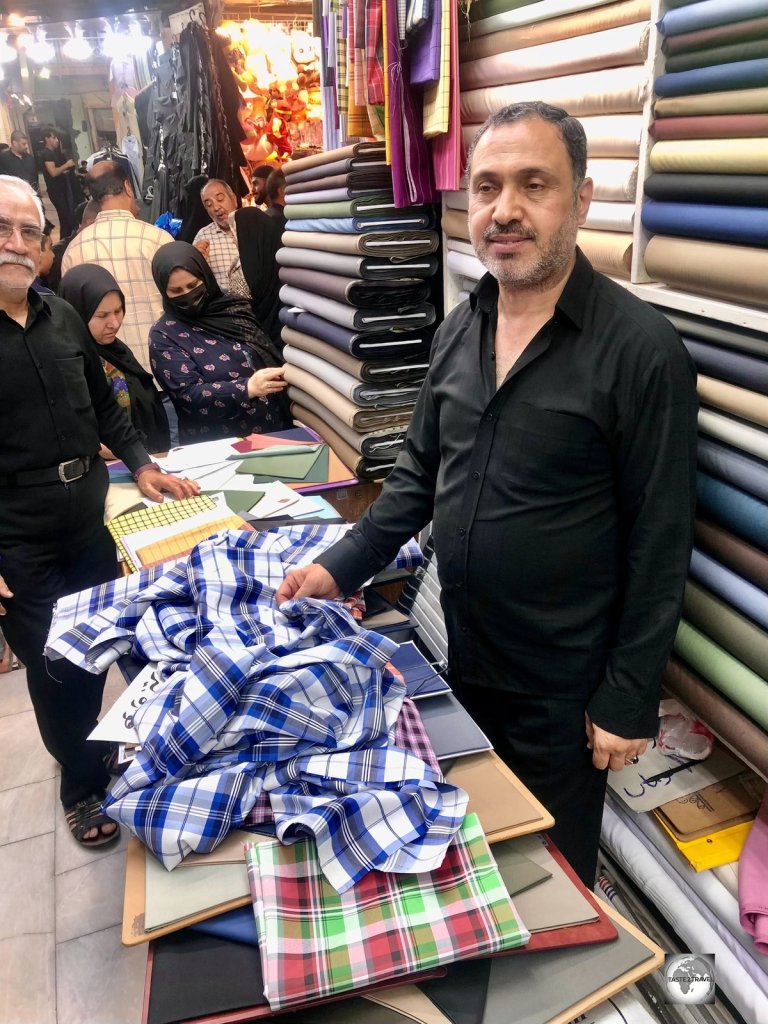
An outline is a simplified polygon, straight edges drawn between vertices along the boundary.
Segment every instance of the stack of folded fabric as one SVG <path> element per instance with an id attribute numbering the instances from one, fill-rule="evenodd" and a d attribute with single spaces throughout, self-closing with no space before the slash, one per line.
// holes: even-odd
<path id="1" fill-rule="evenodd" d="M 644 64 L 648 52 L 650 0 L 625 0 L 607 5 L 597 0 L 554 0 L 521 4 L 518 0 L 482 0 L 471 7 L 472 24 L 464 33 L 460 54 L 461 107 L 463 142 L 468 147 L 483 120 L 511 102 L 542 100 L 563 107 L 583 122 L 588 142 L 588 174 L 595 183 L 594 198 L 587 222 L 579 234 L 579 244 L 597 270 L 623 279 L 630 278 L 635 197 L 644 100 L 648 82 Z M 448 212 L 442 225 L 448 238 L 448 266 L 468 283 L 483 272 L 467 245 L 466 192 L 447 194 Z"/>
<path id="2" fill-rule="evenodd" d="M 676 288 L 751 306 L 768 306 L 768 96 L 768 12 L 764 0 L 709 0 L 703 3 L 687 3 L 667 12 L 660 22 L 667 70 L 655 82 L 656 99 L 651 133 L 655 141 L 649 157 L 652 173 L 646 182 L 642 222 L 653 235 L 644 254 L 648 275 Z"/>
<path id="3" fill-rule="evenodd" d="M 429 348 L 436 318 L 432 279 L 438 271 L 438 237 L 434 229 L 431 207 L 396 208 L 383 143 L 361 143 L 289 163 L 286 167 L 286 229 L 277 258 L 280 268 L 284 353 L 293 417 L 320 434 L 358 479 L 381 479 L 390 471 L 399 452 L 428 363 Z"/>

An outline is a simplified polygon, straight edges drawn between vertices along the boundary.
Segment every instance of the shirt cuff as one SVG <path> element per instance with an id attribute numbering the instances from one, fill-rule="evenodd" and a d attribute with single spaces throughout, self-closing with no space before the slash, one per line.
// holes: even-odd
<path id="1" fill-rule="evenodd" d="M 134 480 L 138 480 L 139 476 L 143 473 L 150 470 L 157 470 L 162 472 L 161 468 L 156 462 L 149 462 L 140 466 L 133 471 Z"/>

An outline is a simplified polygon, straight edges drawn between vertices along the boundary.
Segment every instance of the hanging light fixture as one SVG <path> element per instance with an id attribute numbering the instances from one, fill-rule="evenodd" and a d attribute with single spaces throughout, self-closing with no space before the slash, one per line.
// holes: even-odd
<path id="1" fill-rule="evenodd" d="M 51 62 L 55 59 L 56 55 L 54 46 L 46 40 L 46 33 L 44 29 L 38 28 L 35 33 L 35 41 L 27 47 L 26 53 L 28 58 L 38 65 L 43 65 Z"/>
<path id="2" fill-rule="evenodd" d="M 70 38 L 62 45 L 62 54 L 69 59 L 79 61 L 83 61 L 87 60 L 92 56 L 93 50 L 92 46 L 84 36 L 82 28 L 77 24 L 73 33 L 68 27 L 67 31 L 70 33 Z"/>
<path id="3" fill-rule="evenodd" d="M 0 34 L 0 64 L 12 63 L 18 56 L 17 50 L 8 44 L 8 34 L 4 32 Z"/>

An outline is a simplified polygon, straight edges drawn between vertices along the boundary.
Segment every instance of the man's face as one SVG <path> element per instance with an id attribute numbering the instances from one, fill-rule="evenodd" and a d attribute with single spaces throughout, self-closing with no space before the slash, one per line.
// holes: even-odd
<path id="1" fill-rule="evenodd" d="M 251 187 L 253 197 L 256 205 L 260 205 L 264 199 L 264 194 L 266 183 L 266 179 L 256 176 L 252 178 Z"/>
<path id="2" fill-rule="evenodd" d="M 33 199 L 20 190 L 3 184 L 0 188 L 0 223 L 5 229 L 12 228 L 7 237 L 0 237 L 0 286 L 6 289 L 24 292 L 29 288 L 37 273 L 41 249 L 41 236 L 39 211 Z"/>
<path id="3" fill-rule="evenodd" d="M 210 217 L 221 230 L 229 230 L 229 224 L 228 220 L 229 214 L 235 210 L 237 205 L 235 197 L 229 190 L 218 184 L 214 184 L 203 188 L 201 195 L 203 204 Z"/>
<path id="4" fill-rule="evenodd" d="M 592 193 L 592 182 L 587 178 L 574 195 L 573 173 L 567 150 L 556 126 L 536 117 L 491 129 L 481 139 L 474 152 L 469 185 L 469 225 L 471 241 L 480 260 L 502 287 L 524 287 L 543 288 L 555 283 L 566 273 L 573 259 L 579 225 L 584 223 Z"/>
<path id="5" fill-rule="evenodd" d="M 44 138 L 44 143 L 47 148 L 52 149 L 56 149 L 60 148 L 60 140 L 57 135 L 52 135 Z"/>
<path id="6" fill-rule="evenodd" d="M 11 141 L 11 150 L 17 155 L 25 155 L 29 153 L 29 141 L 25 138 L 22 139 Z"/>

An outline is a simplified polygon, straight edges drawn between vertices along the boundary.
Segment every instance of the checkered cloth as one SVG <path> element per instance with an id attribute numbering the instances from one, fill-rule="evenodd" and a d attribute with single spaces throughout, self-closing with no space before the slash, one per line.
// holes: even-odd
<path id="1" fill-rule="evenodd" d="M 126 304 L 125 316 L 120 332 L 120 338 L 130 349 L 144 369 L 151 372 L 148 350 L 149 330 L 163 312 L 162 299 L 152 276 L 151 261 L 158 248 L 174 240 L 171 235 L 155 226 L 136 219 L 128 211 L 115 211 L 100 212 L 93 224 L 83 229 L 67 247 L 62 262 L 62 274 L 74 267 L 84 263 L 94 263 L 103 267 L 113 275 L 125 296 Z"/>
<path id="2" fill-rule="evenodd" d="M 343 894 L 336 893 L 323 878 L 314 845 L 304 842 L 285 847 L 274 841 L 247 845 L 246 854 L 265 985 L 264 993 L 273 1011 L 467 958 L 483 956 L 526 945 L 531 935 L 519 919 L 489 849 L 476 814 L 466 818 L 440 867 L 429 874 L 390 875 L 375 870 Z"/>
<path id="3" fill-rule="evenodd" d="M 261 792 L 268 792 L 278 836 L 285 843 L 312 834 L 326 878 L 341 892 L 375 867 L 398 871 L 430 870 L 438 865 L 465 812 L 467 797 L 421 760 L 394 745 L 394 730 L 405 692 L 404 682 L 385 667 L 396 645 L 361 627 L 335 602 L 300 599 L 275 607 L 274 592 L 289 568 L 310 562 L 346 531 L 339 527 L 295 527 L 261 533 L 226 532 L 199 544 L 188 557 L 155 574 L 151 569 L 61 600 L 57 605 L 46 651 L 50 658 L 63 657 L 91 671 L 98 671 L 128 648 L 143 659 L 159 662 L 171 685 L 142 707 L 135 726 L 143 731 L 144 715 L 153 723 L 140 753 L 104 803 L 111 817 L 129 827 L 171 870 L 190 851 L 211 851 L 231 829 L 243 823 Z M 399 562 L 413 565 L 420 557 L 413 548 L 401 551 Z"/>
<path id="4" fill-rule="evenodd" d="M 194 242 L 207 241 L 210 247 L 206 259 L 213 273 L 220 288 L 225 292 L 229 291 L 229 275 L 233 266 L 239 259 L 239 252 L 234 232 L 221 230 L 214 222 L 199 230 L 195 237 Z"/>
<path id="5" fill-rule="evenodd" d="M 366 77 L 367 81 L 367 102 L 372 105 L 384 103 L 384 78 L 382 24 L 382 0 L 367 0 L 366 7 L 365 32 Z"/>

